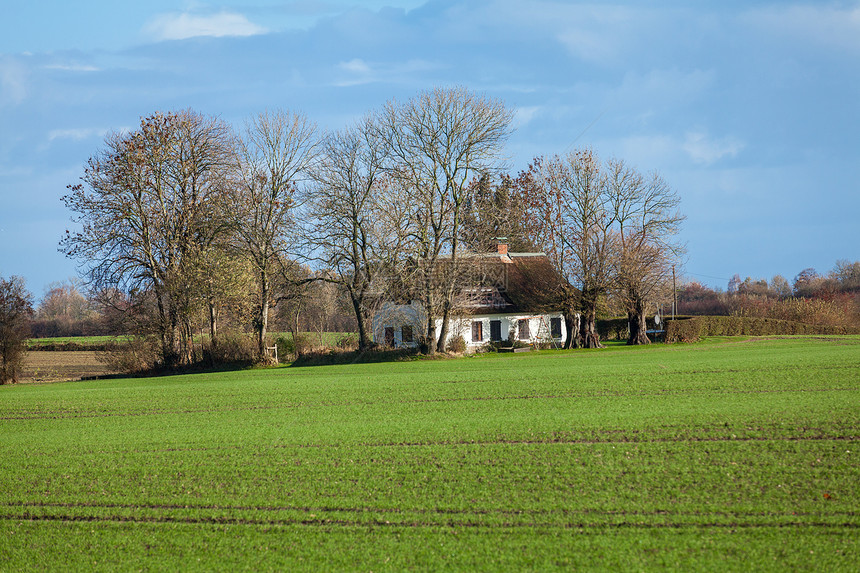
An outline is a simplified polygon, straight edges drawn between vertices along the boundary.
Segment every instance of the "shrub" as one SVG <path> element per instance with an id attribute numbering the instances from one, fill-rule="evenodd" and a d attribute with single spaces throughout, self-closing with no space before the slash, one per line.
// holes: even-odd
<path id="1" fill-rule="evenodd" d="M 463 336 L 459 336 L 452 337 L 448 342 L 447 351 L 451 353 L 464 353 L 466 349 L 466 342 Z"/>
<path id="2" fill-rule="evenodd" d="M 627 340 L 629 333 L 629 326 L 627 318 L 614 318 L 612 319 L 602 319 L 596 321 L 596 330 L 601 340 Z"/>
<path id="3" fill-rule="evenodd" d="M 299 333 L 293 336 L 294 346 L 295 352 L 298 357 L 313 351 L 315 347 L 313 343 L 310 335 L 303 333 Z"/>
<path id="4" fill-rule="evenodd" d="M 358 336 L 355 334 L 347 334 L 337 340 L 336 345 L 338 349 L 345 350 L 356 350 L 358 347 Z"/>
<path id="5" fill-rule="evenodd" d="M 278 348 L 278 357 L 281 362 L 296 360 L 301 356 L 311 353 L 314 349 L 311 335 L 300 333 L 295 335 L 283 335 L 278 337 L 275 343 Z"/>
<path id="6" fill-rule="evenodd" d="M 281 335 L 276 339 L 275 344 L 278 349 L 279 360 L 284 361 L 288 360 L 289 357 L 295 357 L 295 345 L 293 339 L 289 336 Z"/>
<path id="7" fill-rule="evenodd" d="M 160 353 L 157 339 L 149 337 L 136 337 L 123 342 L 117 342 L 109 344 L 104 349 L 96 353 L 96 359 L 113 371 L 128 374 L 142 373 L 154 369 L 158 364 Z"/>
<path id="8" fill-rule="evenodd" d="M 209 356 L 212 363 L 219 364 L 233 364 L 250 363 L 254 361 L 257 351 L 257 346 L 253 335 L 248 333 L 227 331 L 219 333 L 216 344 L 212 345 L 209 350 Z"/>
<path id="9" fill-rule="evenodd" d="M 507 339 L 509 340 L 496 341 L 492 341 L 486 344 L 487 351 L 493 351 L 497 352 L 502 349 L 523 348 L 531 346 L 529 343 L 516 339 Z"/>

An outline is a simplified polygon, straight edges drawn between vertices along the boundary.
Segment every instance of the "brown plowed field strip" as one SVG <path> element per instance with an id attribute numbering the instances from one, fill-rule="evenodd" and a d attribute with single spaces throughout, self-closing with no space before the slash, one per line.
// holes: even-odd
<path id="1" fill-rule="evenodd" d="M 32 351 L 26 353 L 24 368 L 20 379 L 20 383 L 45 383 L 69 380 L 78 380 L 84 377 L 88 377 L 112 374 L 113 372 L 104 364 L 99 362 L 96 358 L 97 353 L 93 351 Z"/>

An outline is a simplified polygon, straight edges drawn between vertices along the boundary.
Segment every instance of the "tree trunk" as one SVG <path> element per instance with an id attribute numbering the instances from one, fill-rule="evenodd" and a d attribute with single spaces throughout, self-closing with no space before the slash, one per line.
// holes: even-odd
<path id="1" fill-rule="evenodd" d="M 158 324 L 157 324 L 159 340 L 161 348 L 161 359 L 163 367 L 171 367 L 175 366 L 175 355 L 173 342 L 174 334 L 172 326 L 171 314 L 165 306 L 162 293 L 160 288 L 156 286 L 155 291 L 158 313 Z"/>
<path id="2" fill-rule="evenodd" d="M 358 344 L 358 349 L 361 351 L 366 349 L 370 346 L 370 342 L 366 326 L 365 316 L 362 307 L 361 300 L 350 291 L 350 295 L 357 322 L 358 333 L 359 337 Z"/>
<path id="3" fill-rule="evenodd" d="M 647 329 L 644 304 L 642 300 L 637 297 L 632 297 L 630 304 L 628 306 L 628 317 L 629 335 L 627 345 L 635 345 L 650 344 L 650 340 L 647 335 Z"/>
<path id="4" fill-rule="evenodd" d="M 180 340 L 181 360 L 183 365 L 189 365 L 194 363 L 193 329 L 191 317 L 186 314 L 181 318 L 180 331 Z"/>
<path id="5" fill-rule="evenodd" d="M 580 328 L 580 318 L 578 313 L 570 312 L 564 312 L 564 318 L 567 332 L 564 347 L 565 349 L 578 348 L 578 336 Z"/>
<path id="6" fill-rule="evenodd" d="M 267 361 L 266 350 L 266 341 L 269 306 L 269 285 L 268 276 L 266 271 L 261 271 L 260 276 L 260 293 L 261 297 L 258 317 L 257 318 L 257 332 L 258 354 L 260 360 Z"/>
<path id="7" fill-rule="evenodd" d="M 435 354 L 437 345 L 435 319 L 432 312 L 432 298 L 431 289 L 432 287 L 429 280 L 425 278 L 425 283 L 424 304 L 427 317 L 426 337 L 427 349 L 427 353 L 431 355 Z"/>
<path id="8" fill-rule="evenodd" d="M 605 348 L 600 342 L 599 337 L 596 331 L 596 312 L 597 296 L 584 296 L 582 306 L 580 328 L 580 343 L 583 348 Z"/>
<path id="9" fill-rule="evenodd" d="M 435 354 L 436 350 L 436 335 L 435 320 L 433 316 L 428 312 L 427 321 L 426 337 L 427 343 L 427 353 L 431 355 Z"/>
<path id="10" fill-rule="evenodd" d="M 439 335 L 438 343 L 436 348 L 438 352 L 445 352 L 446 348 L 445 347 L 447 336 L 448 338 L 449 325 L 450 305 L 446 302 L 443 309 L 442 320 L 442 324 Z"/>
<path id="11" fill-rule="evenodd" d="M 217 309 L 215 304 L 213 300 L 209 300 L 208 304 L 210 331 L 210 348 L 214 349 L 217 348 Z"/>

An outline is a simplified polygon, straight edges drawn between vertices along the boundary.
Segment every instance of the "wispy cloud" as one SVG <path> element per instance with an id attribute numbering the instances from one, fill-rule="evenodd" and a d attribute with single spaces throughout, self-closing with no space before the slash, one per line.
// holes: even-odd
<path id="1" fill-rule="evenodd" d="M 525 107 L 518 107 L 515 111 L 514 123 L 517 128 L 522 128 L 529 124 L 541 111 L 541 106 L 527 106 Z"/>
<path id="2" fill-rule="evenodd" d="M 27 96 L 27 70 L 13 58 L 0 55 L 0 106 L 8 104 L 13 105 L 20 104 Z"/>
<path id="3" fill-rule="evenodd" d="M 102 137 L 110 130 L 97 128 L 77 128 L 75 129 L 58 129 L 50 131 L 48 135 L 48 141 L 51 142 L 64 139 L 76 141 L 81 141 L 95 136 Z"/>
<path id="4" fill-rule="evenodd" d="M 419 73 L 438 69 L 440 65 L 421 59 L 415 59 L 404 62 L 386 63 L 370 62 L 360 59 L 354 59 L 336 64 L 341 73 L 341 77 L 333 83 L 338 87 L 346 87 L 381 82 L 393 82 L 397 83 L 407 80 L 409 76 Z"/>
<path id="5" fill-rule="evenodd" d="M 51 64 L 44 67 L 47 69 L 74 72 L 97 72 L 101 70 L 98 67 L 91 65 L 72 63 L 70 64 Z"/>
<path id="6" fill-rule="evenodd" d="M 180 40 L 198 37 L 252 36 L 268 33 L 267 29 L 250 22 L 245 15 L 223 11 L 216 14 L 205 15 L 186 13 L 177 13 L 163 14 L 156 17 L 145 27 L 144 33 L 158 41 L 171 40 Z"/>
<path id="7" fill-rule="evenodd" d="M 702 132 L 688 132 L 686 134 L 683 149 L 694 162 L 707 165 L 711 164 L 725 157 L 735 157 L 745 147 L 744 143 L 735 137 L 729 136 L 715 139 Z"/>

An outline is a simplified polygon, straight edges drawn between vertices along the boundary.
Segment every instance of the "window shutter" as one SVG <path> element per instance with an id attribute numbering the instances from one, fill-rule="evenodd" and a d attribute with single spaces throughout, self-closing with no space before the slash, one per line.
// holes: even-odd
<path id="1" fill-rule="evenodd" d="M 491 337 L 491 341 L 502 341 L 501 330 L 501 320 L 491 320 L 490 323 Z"/>
<path id="2" fill-rule="evenodd" d="M 483 325 L 482 321 L 472 321 L 472 342 L 480 342 L 483 340 L 482 331 L 482 325 Z"/>

